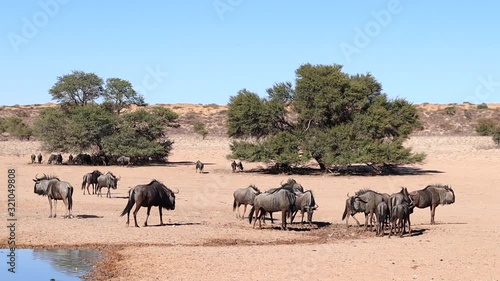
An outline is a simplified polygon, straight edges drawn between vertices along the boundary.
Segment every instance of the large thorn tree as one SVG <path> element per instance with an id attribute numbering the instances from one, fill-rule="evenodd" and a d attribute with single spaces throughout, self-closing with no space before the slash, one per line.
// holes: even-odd
<path id="1" fill-rule="evenodd" d="M 103 79 L 93 73 L 88 73 L 81 71 L 72 71 L 72 73 L 57 77 L 57 81 L 49 91 L 52 96 L 52 99 L 64 104 L 82 106 L 92 102 L 101 97 L 104 91 L 103 84 Z"/>
<path id="2" fill-rule="evenodd" d="M 410 148 L 404 148 L 403 143 L 412 131 L 420 126 L 416 108 L 404 99 L 389 99 L 382 91 L 382 85 L 370 74 L 350 75 L 342 71 L 342 65 L 318 65 L 304 64 L 296 70 L 295 88 L 289 83 L 277 83 L 267 91 L 268 98 L 261 98 L 256 94 L 243 89 L 235 96 L 231 97 L 228 110 L 228 136 L 237 139 L 231 143 L 231 158 L 238 158 L 253 161 L 273 163 L 288 166 L 307 163 L 313 158 L 323 170 L 332 165 L 348 165 L 357 163 L 376 164 L 408 164 L 422 161 L 426 155 L 412 153 Z"/>

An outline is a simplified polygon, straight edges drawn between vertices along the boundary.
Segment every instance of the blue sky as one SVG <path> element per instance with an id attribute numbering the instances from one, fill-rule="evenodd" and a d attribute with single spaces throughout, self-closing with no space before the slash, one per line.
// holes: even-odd
<path id="1" fill-rule="evenodd" d="M 1 72 L 0 105 L 29 104 L 51 102 L 49 90 L 58 77 L 79 70 L 95 73 L 104 79 L 116 77 L 128 80 L 144 95 L 147 103 L 211 103 L 224 104 L 243 87 L 265 97 L 265 90 L 277 82 L 295 81 L 295 70 L 302 64 L 341 64 L 348 73 L 372 73 L 382 84 L 385 92 L 392 98 L 400 97 L 414 103 L 500 102 L 500 43 L 498 14 L 500 1 L 440 1 L 420 0 L 360 1 L 208 0 L 136 1 L 58 0 L 22 1 L 6 0 L 0 2 L 0 46 Z"/>

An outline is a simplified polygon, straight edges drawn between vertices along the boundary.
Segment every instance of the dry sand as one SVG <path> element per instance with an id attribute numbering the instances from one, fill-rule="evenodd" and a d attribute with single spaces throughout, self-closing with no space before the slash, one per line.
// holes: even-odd
<path id="1" fill-rule="evenodd" d="M 428 155 L 426 162 L 414 167 L 439 172 L 420 175 L 396 176 L 294 176 L 304 187 L 314 191 L 319 207 L 313 218 L 318 224 L 311 227 L 294 224 L 289 231 L 281 231 L 269 224 L 262 230 L 252 228 L 248 221 L 236 219 L 232 209 L 232 191 L 253 183 L 263 190 L 276 186 L 289 176 L 230 172 L 230 162 L 225 157 L 229 152 L 227 139 L 209 138 L 203 141 L 193 137 L 174 136 L 175 143 L 170 165 L 149 167 L 98 167 L 102 172 L 111 171 L 121 177 L 117 190 L 112 190 L 112 198 L 99 198 L 94 195 L 83 195 L 80 188 L 83 175 L 95 167 L 36 165 L 28 164 L 30 153 L 39 151 L 39 143 L 6 141 L 0 143 L 0 182 L 7 182 L 7 169 L 16 168 L 16 189 L 18 226 L 16 236 L 17 247 L 46 247 L 95 248 L 104 252 L 104 258 L 97 266 L 91 277 L 98 280 L 370 280 L 499 280 L 500 222 L 496 214 L 500 213 L 500 173 L 500 149 L 495 149 L 490 137 L 414 137 L 407 143 L 417 151 L 425 151 Z M 381 192 L 395 193 L 404 185 L 411 191 L 433 183 L 451 184 L 456 194 L 456 203 L 448 206 L 438 206 L 436 213 L 436 225 L 430 225 L 429 209 L 416 209 L 411 218 L 415 235 L 411 237 L 379 237 L 354 227 L 347 229 L 341 220 L 347 191 L 352 193 L 361 188 L 371 188 Z M 176 198 L 176 210 L 162 212 L 166 226 L 160 226 L 157 208 L 152 209 L 148 227 L 125 227 L 126 218 L 118 216 L 125 206 L 129 187 L 148 182 L 154 178 L 180 191 Z M 33 177 L 38 173 L 54 174 L 75 186 L 73 219 L 63 219 L 64 209 L 61 201 L 58 205 L 58 218 L 48 219 L 48 200 L 33 193 Z M 7 192 L 4 184 L 0 192 L 0 220 L 6 222 Z M 194 166 L 185 162 L 199 160 L 205 163 L 205 174 L 196 174 Z M 6 247 L 7 232 L 5 227 L 0 236 L 0 247 Z M 139 211 L 138 222 L 143 225 L 146 213 L 144 208 Z M 258 164 L 245 163 L 245 169 L 256 168 Z M 356 217 L 362 222 L 362 215 Z"/>

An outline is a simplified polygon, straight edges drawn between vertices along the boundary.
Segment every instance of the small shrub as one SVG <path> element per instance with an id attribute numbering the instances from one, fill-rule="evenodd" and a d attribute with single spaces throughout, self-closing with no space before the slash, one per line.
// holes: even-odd
<path id="1" fill-rule="evenodd" d="M 446 107 L 444 110 L 447 115 L 455 115 L 456 113 L 456 107 L 454 106 L 448 106 L 450 107 Z"/>
<path id="2" fill-rule="evenodd" d="M 479 110 L 488 109 L 488 108 L 487 104 L 483 103 L 482 103 L 478 105 L 477 104 L 477 109 Z"/>
<path id="3" fill-rule="evenodd" d="M 206 128 L 204 123 L 200 122 L 196 122 L 193 126 L 195 132 L 201 135 L 203 140 L 204 139 L 208 134 L 208 130 Z"/>
<path id="4" fill-rule="evenodd" d="M 498 145 L 496 146 L 500 146 L 500 127 L 496 127 L 492 137 L 494 142 Z"/>
<path id="5" fill-rule="evenodd" d="M 464 115 L 466 119 L 471 120 L 472 118 L 472 113 L 468 110 L 464 110 Z"/>
<path id="6" fill-rule="evenodd" d="M 494 133 L 498 123 L 491 119 L 479 119 L 477 124 L 476 127 L 476 131 L 479 135 L 484 136 L 492 136 Z"/>

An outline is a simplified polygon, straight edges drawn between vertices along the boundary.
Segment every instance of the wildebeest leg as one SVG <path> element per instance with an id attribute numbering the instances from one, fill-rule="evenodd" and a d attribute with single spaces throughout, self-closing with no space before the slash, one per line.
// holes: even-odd
<path id="1" fill-rule="evenodd" d="M 159 208 L 160 224 L 161 226 L 164 225 L 162 219 L 162 210 L 161 206 L 157 207 Z"/>
<path id="2" fill-rule="evenodd" d="M 431 224 L 435 224 L 435 219 L 434 221 L 435 214 L 435 210 L 437 206 L 438 205 L 432 205 L 430 206 L 431 218 Z"/>
<path id="3" fill-rule="evenodd" d="M 65 218 L 69 218 L 69 211 L 68 206 L 68 202 L 67 198 L 63 198 L 63 202 L 65 206 L 65 210 L 66 208 L 68 211 L 67 216 L 66 214 Z"/>
<path id="4" fill-rule="evenodd" d="M 369 214 L 365 213 L 365 232 L 368 228 L 368 220 Z"/>
<path id="5" fill-rule="evenodd" d="M 57 206 L 57 200 L 53 199 L 54 203 L 54 214 L 53 218 L 56 218 Z"/>
<path id="6" fill-rule="evenodd" d="M 108 191 L 106 197 L 107 197 L 111 198 L 110 191 L 110 187 L 108 187 Z"/>
<path id="7" fill-rule="evenodd" d="M 48 197 L 49 204 L 50 208 L 50 211 L 49 218 L 52 218 L 52 203 L 51 198 Z"/>
<path id="8" fill-rule="evenodd" d="M 282 210 L 282 230 L 286 230 L 287 229 L 286 222 L 286 218 L 287 210 Z"/>
<path id="9" fill-rule="evenodd" d="M 298 210 L 295 211 L 291 213 L 290 224 L 292 224 L 294 219 L 295 219 L 296 213 L 297 215 Z"/>
<path id="10" fill-rule="evenodd" d="M 243 214 L 241 218 L 244 219 L 244 216 L 246 212 L 247 204 L 244 204 L 244 210 Z M 239 207 L 238 209 L 238 216 L 239 214 Z"/>
<path id="11" fill-rule="evenodd" d="M 411 229 L 411 225 L 410 218 L 408 215 L 408 219 L 407 222 L 408 220 L 409 232 L 409 236 L 412 236 Z"/>
<path id="12" fill-rule="evenodd" d="M 255 210 L 255 214 L 253 228 L 255 228 L 256 220 L 259 219 L 259 227 L 261 227 L 260 217 L 258 216 L 260 211 L 261 210 L 256 208 Z"/>
<path id="13" fill-rule="evenodd" d="M 133 213 L 135 225 L 135 227 L 139 227 L 137 223 L 136 215 L 139 210 L 141 207 L 142 202 L 138 201 L 136 201 L 136 207 Z M 147 218 L 146 221 L 147 223 Z"/>
<path id="14" fill-rule="evenodd" d="M 150 207 L 147 207 L 147 214 L 146 219 L 144 225 L 145 226 L 147 226 L 147 221 L 150 214 L 150 211 L 152 206 L 148 206 Z"/>

